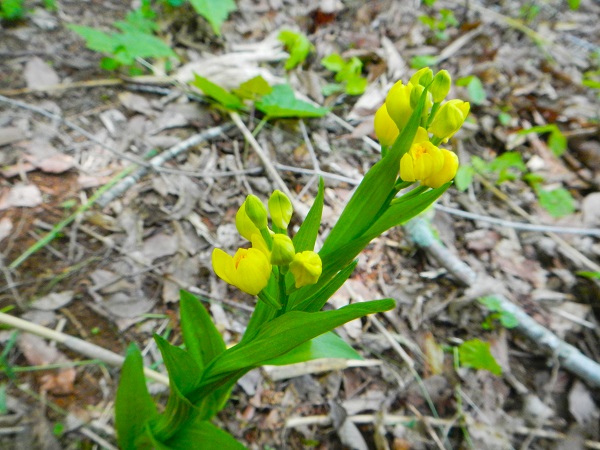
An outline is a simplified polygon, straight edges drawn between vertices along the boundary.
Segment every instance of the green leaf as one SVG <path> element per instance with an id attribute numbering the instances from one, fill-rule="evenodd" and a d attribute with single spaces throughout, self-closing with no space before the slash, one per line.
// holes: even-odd
<path id="1" fill-rule="evenodd" d="M 356 76 L 346 79 L 345 92 L 349 95 L 360 95 L 364 93 L 367 87 L 368 83 L 367 79 L 359 76 Z"/>
<path id="2" fill-rule="evenodd" d="M 351 57 L 342 67 L 340 71 L 338 71 L 335 77 L 335 81 L 339 82 L 346 81 L 352 78 L 356 78 L 360 76 L 362 69 L 363 65 L 361 60 L 356 57 Z"/>
<path id="3" fill-rule="evenodd" d="M 412 58 L 410 63 L 412 68 L 416 69 L 420 69 L 424 67 L 433 66 L 437 65 L 438 61 L 438 57 L 431 55 L 419 55 Z"/>
<path id="4" fill-rule="evenodd" d="M 322 259 L 325 259 L 328 253 L 363 235 L 366 230 L 373 225 L 378 215 L 386 209 L 391 199 L 389 195 L 394 195 L 394 186 L 398 176 L 400 157 L 410 149 L 419 125 L 428 90 L 425 89 L 407 124 L 398 138 L 386 155 L 367 172 L 340 216 L 336 224 L 329 234 L 319 253 Z M 357 255 L 352 255 L 348 261 L 352 260 Z M 342 264 L 336 268 L 343 267 L 347 264 Z"/>
<path id="5" fill-rule="evenodd" d="M 555 156 L 560 157 L 566 150 L 567 146 L 567 142 L 566 138 L 562 133 L 556 124 L 549 124 L 547 125 L 532 127 L 528 129 L 524 129 L 517 132 L 517 134 L 521 135 L 525 134 L 534 133 L 541 134 L 550 133 L 548 141 L 548 146 L 551 150 Z"/>
<path id="6" fill-rule="evenodd" d="M 103 53 L 111 53 L 114 51 L 118 44 L 117 40 L 113 36 L 91 27 L 69 24 L 68 28 L 80 35 L 86 42 L 86 46 L 91 50 Z"/>
<path id="7" fill-rule="evenodd" d="M 572 10 L 578 10 L 580 6 L 580 0 L 568 0 L 569 8 Z"/>
<path id="8" fill-rule="evenodd" d="M 237 10 L 236 4 L 234 0 L 190 0 L 190 2 L 198 14 L 207 20 L 213 29 L 214 33 L 220 36 L 220 29 L 222 24 L 227 18 L 230 13 Z"/>
<path id="9" fill-rule="evenodd" d="M 339 93 L 344 92 L 344 85 L 339 83 L 328 83 L 324 85 L 323 86 L 321 90 L 321 91 L 324 96 L 328 96 L 330 95 Z"/>
<path id="10" fill-rule="evenodd" d="M 288 30 L 282 30 L 278 36 L 278 40 L 282 42 L 290 53 L 289 57 L 285 63 L 285 69 L 289 70 L 304 62 L 311 51 L 313 47 L 307 37 L 303 34 Z"/>
<path id="11" fill-rule="evenodd" d="M 576 210 L 575 201 L 569 191 L 563 188 L 557 188 L 552 190 L 538 189 L 536 190 L 540 204 L 550 215 L 557 218 L 571 214 Z"/>
<path id="12" fill-rule="evenodd" d="M 324 199 L 324 183 L 322 178 L 320 178 L 318 192 L 312 205 L 306 217 L 295 236 L 294 236 L 292 240 L 297 253 L 309 250 L 313 251 L 317 239 L 321 221 Z"/>
<path id="13" fill-rule="evenodd" d="M 600 272 L 584 271 L 577 271 L 576 274 L 583 277 L 594 280 L 600 280 Z"/>
<path id="14" fill-rule="evenodd" d="M 137 450 L 141 448 L 136 441 L 143 434 L 146 423 L 156 417 L 158 413 L 146 386 L 146 382 L 143 371 L 143 361 L 141 353 L 135 344 L 130 344 L 121 372 L 121 376 L 115 402 L 115 420 L 118 444 L 122 450 Z"/>
<path id="15" fill-rule="evenodd" d="M 256 108 L 265 114 L 270 118 L 311 117 L 322 117 L 330 111 L 326 108 L 322 107 L 316 107 L 309 103 L 296 98 L 293 89 L 287 84 L 274 85 L 272 92 L 264 96 L 260 101 L 255 104 Z"/>
<path id="16" fill-rule="evenodd" d="M 268 94 L 272 91 L 272 87 L 268 83 L 262 76 L 258 75 L 257 76 L 242 83 L 239 88 L 234 90 L 233 93 L 240 98 L 245 99 L 256 100 L 263 96 Z"/>
<path id="17" fill-rule="evenodd" d="M 268 361 L 283 355 L 300 345 L 347 322 L 367 315 L 392 309 L 395 305 L 394 300 L 389 299 L 350 304 L 337 310 L 309 313 L 298 311 L 290 311 L 262 325 L 254 338 L 244 344 L 239 344 L 227 350 L 222 354 L 206 369 L 202 384 L 198 389 L 202 390 L 207 385 L 214 382 L 228 373 L 257 367 Z"/>
<path id="18" fill-rule="evenodd" d="M 189 84 L 198 88 L 204 92 L 204 94 L 218 102 L 221 105 L 230 110 L 240 110 L 244 109 L 244 106 L 240 99 L 235 95 L 229 92 L 220 86 L 201 76 L 194 73 L 195 80 Z"/>
<path id="19" fill-rule="evenodd" d="M 313 286 L 308 286 L 296 292 L 290 296 L 288 309 L 310 312 L 315 312 L 320 310 L 328 300 L 345 282 L 351 276 L 358 262 L 354 260 L 331 278 L 326 272 L 325 277 L 321 276 L 324 281 L 319 280 L 317 284 Z"/>
<path id="20" fill-rule="evenodd" d="M 551 133 L 548 139 L 548 145 L 552 152 L 556 157 L 560 157 L 566 151 L 567 147 L 567 139 L 557 127 Z"/>
<path id="21" fill-rule="evenodd" d="M 454 180 L 455 185 L 458 190 L 462 192 L 466 191 L 472 183 L 475 171 L 473 167 L 469 165 L 465 164 L 459 166 L 457 173 Z"/>
<path id="22" fill-rule="evenodd" d="M 0 3 L 0 18 L 3 18 L 7 20 L 17 20 L 22 19 L 25 15 L 24 0 L 2 0 Z"/>
<path id="23" fill-rule="evenodd" d="M 478 301 L 489 310 L 494 313 L 493 318 L 497 318 L 504 327 L 509 329 L 514 328 L 519 324 L 518 320 L 515 315 L 510 312 L 506 311 L 502 308 L 502 303 L 497 297 L 493 296 L 484 296 L 486 297 L 479 298 Z"/>
<path id="24" fill-rule="evenodd" d="M 318 359 L 328 358 L 351 359 L 363 360 L 363 358 L 346 342 L 333 332 L 328 332 L 300 345 L 289 352 L 281 356 L 265 362 L 264 365 L 288 365 Z"/>
<path id="25" fill-rule="evenodd" d="M 336 73 L 342 70 L 345 64 L 345 61 L 338 53 L 334 53 L 321 59 L 321 64 L 326 68 L 331 71 L 336 72 Z"/>
<path id="26" fill-rule="evenodd" d="M 502 369 L 491 353 L 490 348 L 490 344 L 477 339 L 473 339 L 462 343 L 458 348 L 460 363 L 463 367 L 468 367 L 476 369 L 482 369 L 490 371 L 493 374 L 498 376 L 502 374 Z"/>
<path id="27" fill-rule="evenodd" d="M 246 448 L 232 436 L 228 433 L 205 420 L 195 420 L 187 422 L 184 427 L 180 428 L 175 436 L 165 442 L 166 447 L 172 450 L 188 450 L 192 449 L 213 450 L 245 450 Z"/>
<path id="28" fill-rule="evenodd" d="M 186 291 L 180 290 L 180 303 L 181 325 L 184 341 L 188 352 L 201 370 L 216 357 L 226 350 L 226 346 L 221 335 L 213 323 L 210 316 L 198 298 Z"/>
<path id="29" fill-rule="evenodd" d="M 479 105 L 483 104 L 487 97 L 486 92 L 484 88 L 480 79 L 477 76 L 471 75 L 466 77 L 460 78 L 456 81 L 456 86 L 465 86 L 470 99 L 474 104 Z"/>
<path id="30" fill-rule="evenodd" d="M 176 57 L 176 55 L 170 47 L 164 42 L 158 38 L 149 34 L 133 30 L 120 34 L 113 34 L 116 45 L 114 52 L 115 56 L 126 64 L 132 64 L 138 58 Z"/>

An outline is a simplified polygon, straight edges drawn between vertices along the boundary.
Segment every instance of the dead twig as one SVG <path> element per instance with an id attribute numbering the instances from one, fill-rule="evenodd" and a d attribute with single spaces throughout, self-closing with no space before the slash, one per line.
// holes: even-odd
<path id="1" fill-rule="evenodd" d="M 387 426 L 410 426 L 415 421 L 415 416 L 379 414 L 365 414 L 348 416 L 346 419 L 356 424 L 372 424 L 380 422 Z M 539 438 L 555 440 L 563 440 L 567 438 L 566 434 L 550 430 L 528 428 L 524 426 L 507 427 L 504 431 L 521 436 L 526 436 L 532 434 Z M 295 428 L 313 425 L 324 426 L 329 426 L 333 423 L 331 417 L 327 415 L 316 415 L 305 417 L 292 417 L 286 420 L 285 428 Z M 444 419 L 432 417 L 425 417 L 431 426 L 456 428 L 455 427 L 460 426 L 452 419 Z M 584 444 L 586 448 L 600 450 L 600 441 L 585 440 Z M 481 424 L 481 426 L 488 427 L 488 425 Z"/>
<path id="2" fill-rule="evenodd" d="M 124 361 L 124 357 L 102 347 L 87 342 L 83 340 L 16 317 L 0 312 L 0 323 L 19 329 L 62 344 L 70 349 L 90 358 L 99 360 L 112 366 L 121 367 Z M 148 368 L 144 368 L 144 372 L 147 377 L 157 382 L 168 385 L 169 381 L 168 377 L 162 374 Z"/>
<path id="3" fill-rule="evenodd" d="M 512 314 L 517 319 L 518 325 L 513 329 L 528 338 L 550 353 L 558 355 L 558 359 L 562 367 L 576 375 L 593 387 L 600 387 L 600 364 L 584 355 L 578 349 L 562 340 L 552 332 L 541 325 L 515 304 L 502 295 L 492 295 L 499 303 L 502 310 Z M 478 276 L 472 269 L 444 246 L 437 241 L 432 232 L 429 223 L 422 219 L 418 218 L 412 220 L 405 228 L 411 240 L 428 252 L 450 272 L 456 276 L 464 285 L 471 287 L 477 283 Z"/>

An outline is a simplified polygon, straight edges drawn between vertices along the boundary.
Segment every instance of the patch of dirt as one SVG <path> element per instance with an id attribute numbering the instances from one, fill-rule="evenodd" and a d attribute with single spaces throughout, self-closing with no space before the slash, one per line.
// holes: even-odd
<path id="1" fill-rule="evenodd" d="M 315 170 L 325 174 L 326 192 L 323 233 L 330 229 L 359 178 L 381 157 L 372 143 L 372 118 L 393 81 L 410 78 L 412 57 L 430 57 L 465 85 L 473 74 L 481 83 L 487 97 L 477 105 L 468 86 L 454 87 L 450 97 L 472 99 L 471 119 L 452 144 L 464 165 L 516 151 L 527 168 L 498 183 L 493 171 L 476 178 L 463 193 L 453 188 L 444 195 L 431 221 L 450 254 L 469 265 L 485 282 L 467 289 L 451 267 L 411 241 L 408 229 L 394 229 L 372 243 L 359 259 L 357 274 L 332 298 L 330 308 L 374 298 L 393 297 L 399 306 L 388 314 L 347 324 L 337 331 L 367 359 L 363 366 L 309 371 L 280 379 L 267 370 L 255 370 L 241 380 L 217 422 L 250 448 L 347 449 L 354 435 L 362 438 L 367 448 L 599 448 L 598 389 L 585 384 L 538 344 L 499 324 L 476 299 L 489 293 L 503 294 L 531 317 L 594 361 L 598 361 L 598 281 L 577 276 L 578 271 L 598 272 L 600 246 L 597 233 L 549 235 L 541 225 L 599 230 L 596 192 L 600 183 L 600 110 L 597 91 L 581 83 L 598 70 L 600 4 L 583 0 L 577 10 L 569 10 L 566 2 L 468 2 L 465 6 L 439 0 L 431 7 L 404 1 L 346 2 L 240 1 L 217 39 L 188 6 L 180 15 L 160 15 L 161 34 L 182 58 L 172 71 L 181 78 L 191 63 L 215 83 L 227 86 L 260 74 L 274 81 L 288 79 L 297 92 L 331 108 L 333 114 L 322 119 L 269 121 L 257 139 L 298 201 L 310 206 L 316 190 Z M 188 289 L 203 299 L 228 344 L 237 343 L 245 328 L 254 299 L 222 283 L 212 272 L 210 256 L 214 246 L 230 252 L 243 244 L 234 227 L 235 212 L 249 191 L 266 198 L 276 185 L 238 129 L 232 128 L 176 156 L 100 206 L 90 208 L 14 269 L 8 265 L 115 177 L 153 149 L 166 150 L 198 132 L 226 122 L 229 117 L 207 103 L 193 101 L 161 76 L 123 81 L 98 68 L 102 56 L 87 49 L 67 24 L 94 26 L 107 30 L 129 10 L 128 3 L 104 1 L 58 2 L 57 12 L 47 12 L 35 1 L 24 20 L 0 26 L 0 205 L 18 187 L 18 201 L 0 210 L 0 259 L 5 283 L 0 286 L 0 309 L 122 355 L 132 341 L 145 350 L 145 364 L 162 370 L 162 360 L 151 338 L 155 332 L 181 345 L 178 312 L 179 288 Z M 63 369 L 20 373 L 3 381 L 8 397 L 0 420 L 1 448 L 68 448 L 116 445 L 112 415 L 119 370 L 98 363 L 75 366 L 72 389 L 60 395 L 44 384 Z M 335 80 L 319 61 L 334 52 L 360 58 L 370 85 L 363 96 L 324 95 L 321 88 Z M 285 28 L 300 28 L 316 48 L 302 68 L 284 72 L 280 45 L 269 40 L 271 34 Z M 457 366 L 455 348 L 471 338 L 487 342 L 504 375 Z M 35 364 L 7 328 L 0 331 L 2 372 Z M 551 190 L 564 187 L 573 198 L 575 211 L 557 219 L 539 204 L 539 189 Z M 548 134 L 519 134 L 520 129 L 556 124 L 567 141 L 564 155 L 555 156 Z M 49 311 L 36 310 L 31 303 L 51 293 L 73 293 L 69 304 Z M 63 364 L 84 360 L 83 356 L 58 344 Z M 489 222 L 489 217 L 536 226 L 523 231 Z M 242 118 L 251 130 L 261 126 L 255 113 Z M 163 386 L 150 385 L 160 403 L 166 398 Z M 68 125 L 38 112 L 39 108 L 68 120 Z M 457 24 L 439 25 L 449 10 Z M 424 16 L 436 18 L 439 28 L 431 31 Z M 43 87 L 45 81 L 59 79 L 60 86 Z"/>

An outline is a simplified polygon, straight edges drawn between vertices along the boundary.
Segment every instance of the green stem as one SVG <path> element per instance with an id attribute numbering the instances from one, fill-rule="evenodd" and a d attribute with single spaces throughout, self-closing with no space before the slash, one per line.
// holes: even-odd
<path id="1" fill-rule="evenodd" d="M 432 122 L 441 104 L 441 102 L 437 102 L 439 103 L 434 103 L 431 109 L 428 119 L 426 123 L 425 129 L 428 129 Z"/>
<path id="2" fill-rule="evenodd" d="M 400 203 L 404 201 L 408 200 L 418 195 L 419 195 L 429 189 L 429 187 L 421 185 L 417 187 L 403 195 L 399 197 L 394 199 L 391 203 L 394 204 Z"/>

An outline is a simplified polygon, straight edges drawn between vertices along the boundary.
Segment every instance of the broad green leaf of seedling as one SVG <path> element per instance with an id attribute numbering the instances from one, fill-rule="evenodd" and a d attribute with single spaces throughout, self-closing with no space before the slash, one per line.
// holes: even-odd
<path id="1" fill-rule="evenodd" d="M 475 369 L 482 369 L 487 370 L 493 374 L 499 376 L 502 374 L 502 369 L 495 359 L 490 350 L 490 344 L 477 339 L 473 339 L 462 343 L 458 348 L 460 364 L 464 367 L 469 367 Z"/>
<path id="2" fill-rule="evenodd" d="M 236 89 L 232 91 L 237 97 L 244 99 L 255 100 L 259 99 L 263 96 L 268 94 L 272 92 L 272 88 L 268 83 L 262 76 L 259 75 L 255 77 L 244 82 Z"/>
<path id="3" fill-rule="evenodd" d="M 472 183 L 475 172 L 475 169 L 471 165 L 465 164 L 459 165 L 459 167 L 456 175 L 454 181 L 455 186 L 459 191 L 463 192 L 467 190 Z"/>
<path id="4" fill-rule="evenodd" d="M 519 323 L 517 318 L 511 313 L 507 311 L 503 310 L 501 303 L 496 297 L 492 296 L 485 296 L 487 297 L 479 298 L 479 302 L 493 313 L 490 317 L 492 319 L 498 319 L 503 326 L 508 329 L 517 327 Z"/>
<path id="5" fill-rule="evenodd" d="M 316 107 L 309 103 L 296 98 L 293 89 L 287 84 L 274 85 L 270 94 L 263 96 L 261 100 L 256 103 L 256 108 L 270 118 L 290 118 L 295 117 L 300 118 L 307 117 L 322 117 L 330 111 L 326 108 L 322 107 Z"/>
<path id="6" fill-rule="evenodd" d="M 221 26 L 231 12 L 232 12 L 238 9 L 234 0 L 190 0 L 190 2 L 198 14 L 207 20 L 213 29 L 214 33 L 219 36 L 221 35 Z"/>
<path id="7" fill-rule="evenodd" d="M 419 55 L 412 58 L 410 64 L 412 68 L 416 69 L 420 69 L 428 66 L 432 67 L 437 65 L 438 61 L 438 57 L 431 55 Z"/>
<path id="8" fill-rule="evenodd" d="M 304 34 L 288 30 L 282 30 L 278 36 L 278 40 L 282 42 L 288 51 L 290 55 L 286 61 L 284 66 L 286 70 L 290 70 L 304 62 L 313 49 L 312 45 L 308 39 Z"/>
<path id="9" fill-rule="evenodd" d="M 498 173 L 498 178 L 497 183 L 501 183 L 507 180 L 514 180 L 516 177 L 514 173 L 511 173 L 511 169 L 515 169 L 520 172 L 526 171 L 526 167 L 523 161 L 520 153 L 513 151 L 504 153 L 488 163 L 488 170 L 494 172 Z"/>
<path id="10" fill-rule="evenodd" d="M 540 204 L 551 215 L 556 218 L 560 218 L 573 213 L 576 208 L 575 202 L 569 191 L 563 188 L 558 188 L 551 190 L 546 190 L 541 188 L 536 190 Z"/>
<path id="11" fill-rule="evenodd" d="M 0 18 L 8 20 L 19 20 L 25 16 L 24 0 L 2 0 L 0 3 Z"/>
<path id="12" fill-rule="evenodd" d="M 195 79 L 190 84 L 203 91 L 205 95 L 213 99 L 228 110 L 242 110 L 245 108 L 239 97 L 231 93 L 220 86 L 201 76 L 195 74 Z"/>
<path id="13" fill-rule="evenodd" d="M 322 59 L 321 64 L 329 70 L 336 72 L 335 81 L 340 84 L 330 84 L 322 91 L 326 95 L 332 94 L 343 90 L 349 95 L 361 95 L 365 90 L 369 81 L 361 75 L 363 65 L 361 60 L 357 57 L 353 57 L 346 61 L 336 52 Z"/>
<path id="14" fill-rule="evenodd" d="M 480 105 L 484 103 L 487 97 L 486 92 L 480 79 L 477 76 L 472 75 L 456 80 L 456 85 L 466 87 L 469 96 L 471 101 L 476 105 Z"/>
<path id="15" fill-rule="evenodd" d="M 550 133 L 548 140 L 548 146 L 554 155 L 558 157 L 562 155 L 566 151 L 567 147 L 567 140 L 560 130 L 556 124 L 550 124 L 542 126 L 538 126 L 518 131 L 520 135 L 532 133 L 543 134 Z"/>

